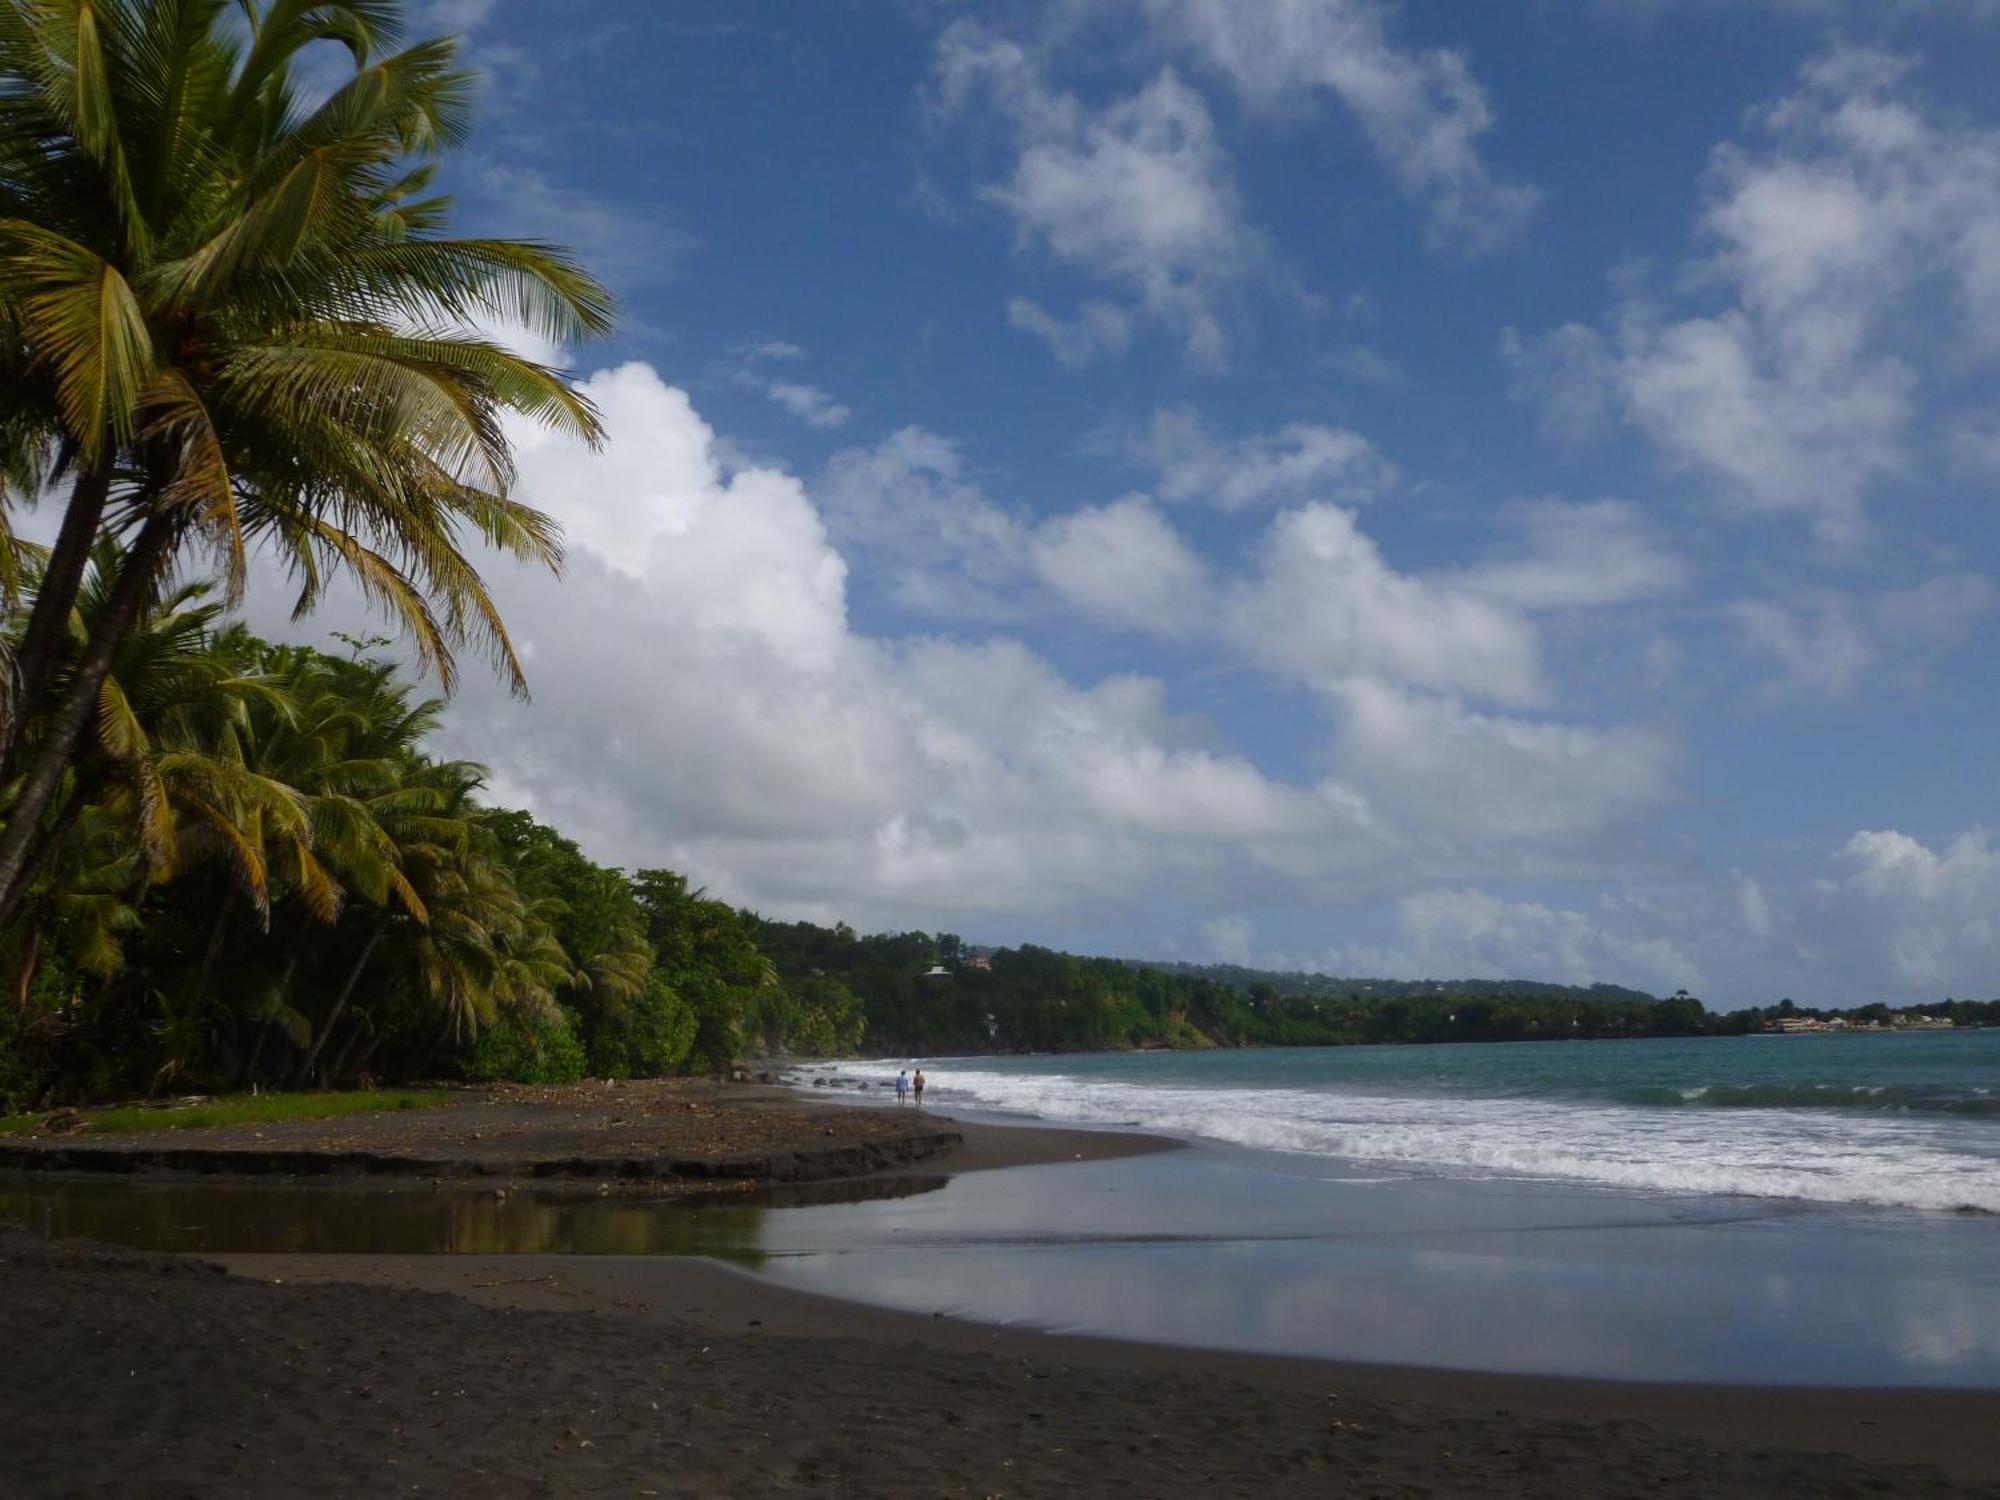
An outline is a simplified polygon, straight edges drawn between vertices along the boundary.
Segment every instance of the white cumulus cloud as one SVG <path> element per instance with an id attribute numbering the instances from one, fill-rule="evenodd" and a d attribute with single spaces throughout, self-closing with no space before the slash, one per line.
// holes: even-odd
<path id="1" fill-rule="evenodd" d="M 1508 703 L 1536 702 L 1544 695 L 1533 628 L 1518 612 L 1465 590 L 1394 569 L 1360 528 L 1354 512 L 1330 504 L 1311 504 L 1285 513 L 1274 521 L 1261 545 L 1256 572 L 1235 586 L 1223 627 L 1241 651 L 1270 670 L 1316 686 L 1336 687 L 1361 674 L 1427 689 L 1468 693 Z"/>
<path id="2" fill-rule="evenodd" d="M 1031 547 L 1034 567 L 1043 581 L 1073 606 L 1097 618 L 1168 636 L 1193 634 L 1207 626 L 1211 605 L 1207 569 L 1202 559 L 1144 499 L 1131 497 L 1106 506 L 1085 508 L 1056 518 L 1038 528 Z"/>
<path id="3" fill-rule="evenodd" d="M 1747 140 L 1718 148 L 1710 165 L 1699 247 L 1680 280 L 1695 308 L 1671 310 L 1635 294 L 1624 300 L 1604 330 L 1569 324 L 1536 344 L 1513 339 L 1504 346 L 1525 387 L 1544 397 L 1553 429 L 1572 437 L 1614 417 L 1646 434 L 1672 465 L 1711 480 L 1720 497 L 1751 510 L 1801 515 L 1824 540 L 1851 544 L 1861 536 L 1868 497 L 1912 474 L 1924 370 L 1984 366 L 2000 353 L 2000 133 L 1942 118 L 1926 108 L 1907 59 L 1868 49 L 1835 47 L 1803 68 L 1796 90 L 1754 114 Z M 1943 313 L 1953 329 L 1952 347 L 1936 349 L 1925 309 Z"/>

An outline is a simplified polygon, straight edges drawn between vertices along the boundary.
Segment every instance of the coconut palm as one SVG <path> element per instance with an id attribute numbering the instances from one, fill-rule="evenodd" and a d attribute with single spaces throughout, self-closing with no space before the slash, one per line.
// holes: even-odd
<path id="1" fill-rule="evenodd" d="M 432 860 L 413 863 L 412 878 L 424 894 L 430 918 L 427 924 L 401 926 L 388 967 L 413 1008 L 436 1016 L 434 1049 L 449 1039 L 473 1036 L 507 1016 L 527 1021 L 553 1016 L 558 992 L 578 979 L 577 971 L 555 935 L 561 905 L 549 898 L 524 898 L 496 843 L 476 819 L 462 848 L 432 851 Z M 472 813 L 468 786 L 465 810 Z"/>
<path id="2" fill-rule="evenodd" d="M 0 474 L 12 475 L 0 499 L 41 475 L 68 485 L 62 525 L 14 655 L 11 702 L 0 703 L 8 820 L 0 835 L 0 902 L 12 899 L 116 653 L 178 558 L 199 547 L 219 566 L 227 600 L 242 590 L 246 549 L 260 544 L 287 565 L 309 610 L 333 573 L 347 573 L 399 626 L 449 691 L 457 648 L 478 645 L 518 691 L 522 675 L 504 626 L 465 547 L 469 538 L 555 566 L 560 542 L 550 520 L 512 498 L 508 413 L 597 440 L 596 414 L 554 371 L 467 329 L 481 318 L 512 319 L 561 342 L 607 331 L 609 298 L 563 251 L 533 242 L 444 236 L 446 200 L 426 194 L 435 156 L 466 138 L 469 90 L 449 39 L 396 47 L 399 0 L 0 0 Z M 66 629 L 94 544 L 117 536 L 124 558 L 101 619 L 78 647 Z M 349 48 L 353 75 L 314 105 L 291 76 L 301 48 L 331 38 Z"/>
<path id="3" fill-rule="evenodd" d="M 388 663 L 343 663 L 306 648 L 282 647 L 268 652 L 263 668 L 288 686 L 285 712 L 260 715 L 252 721 L 239 749 L 245 764 L 270 780 L 293 790 L 306 816 L 300 822 L 279 821 L 256 828 L 273 879 L 317 921 L 332 924 L 350 890 L 379 905 L 393 904 L 421 918 L 421 902 L 401 874 L 395 841 L 377 817 L 380 806 L 403 807 L 422 800 L 422 791 L 403 788 L 401 780 L 419 739 L 435 722 L 437 703 L 410 704 L 410 689 L 395 682 Z"/>
<path id="4" fill-rule="evenodd" d="M 484 783 L 484 770 L 465 762 L 427 762 L 413 753 L 405 758 L 395 782 L 367 798 L 368 811 L 396 850 L 397 891 L 364 892 L 367 901 L 346 926 L 348 961 L 341 981 L 299 1062 L 297 1082 L 313 1077 L 379 947 L 399 928 L 421 927 L 429 924 L 429 909 L 419 885 L 428 883 L 427 874 L 467 856 L 475 832 L 477 812 L 470 797 Z"/>
<path id="5" fill-rule="evenodd" d="M 87 809 L 124 828 L 134 857 L 135 885 L 141 889 L 170 877 L 174 867 L 217 852 L 229 857 L 241 882 L 261 904 L 266 880 L 261 853 L 242 838 L 238 828 L 252 809 L 282 825 L 303 826 L 306 811 L 290 788 L 254 774 L 231 752 L 234 736 L 254 701 L 287 712 L 283 687 L 217 647 L 211 632 L 221 611 L 208 584 L 195 583 L 172 590 L 122 641 L 98 690 L 91 746 L 70 767 L 54 816 L 38 830 L 13 898 L 0 904 L 0 927 L 4 927 L 38 882 L 48 884 L 48 865 Z M 71 619 L 70 635 L 86 640 L 102 616 L 121 564 L 114 548 L 101 543 Z"/>

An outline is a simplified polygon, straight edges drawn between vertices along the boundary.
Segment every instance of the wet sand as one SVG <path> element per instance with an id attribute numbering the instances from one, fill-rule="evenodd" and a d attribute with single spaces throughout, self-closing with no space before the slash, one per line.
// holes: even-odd
<path id="1" fill-rule="evenodd" d="M 1005 1330 L 815 1297 L 700 1259 L 614 1256 L 232 1256 L 225 1276 L 186 1258 L 129 1254 L 0 1234 L 0 1414 L 11 1436 L 0 1452 L 0 1493 L 14 1495 L 878 1495 L 2000 1495 L 2000 1394 L 1621 1385 L 1275 1359 Z M 967 1144 L 922 1169 L 962 1170 L 1162 1148 L 1144 1137 L 956 1124 Z"/>

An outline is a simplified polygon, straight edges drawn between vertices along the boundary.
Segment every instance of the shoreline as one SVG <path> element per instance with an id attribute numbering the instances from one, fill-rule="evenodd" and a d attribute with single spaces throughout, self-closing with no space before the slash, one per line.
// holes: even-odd
<path id="1" fill-rule="evenodd" d="M 0 1374 L 0 1411 L 22 1432 L 54 1432 L 102 1483 L 28 1450 L 0 1456 L 9 1492 L 364 1494 L 395 1487 L 454 1494 L 843 1494 L 907 1487 L 912 1468 L 946 1494 L 1325 1493 L 1339 1481 L 1368 1493 L 1845 1494 L 1859 1490 L 2000 1496 L 2000 1392 L 1619 1382 L 1354 1363 L 1006 1327 L 796 1290 L 729 1264 L 696 1256 L 274 1253 L 150 1255 L 0 1232 L 0 1335 L 33 1355 Z M 962 1120 L 935 1108 L 923 1117 L 963 1139 L 938 1155 L 848 1180 L 856 1183 L 1152 1154 L 1187 1143 L 1140 1132 Z M 293 1380 L 304 1408 L 274 1428 L 242 1421 Z M 794 1089 L 756 1089 L 759 1106 L 798 1122 L 815 1102 Z M 139 1467 L 174 1480 L 155 1491 L 129 1481 Z M 450 1394 L 478 1397 L 484 1416 L 462 1415 Z"/>

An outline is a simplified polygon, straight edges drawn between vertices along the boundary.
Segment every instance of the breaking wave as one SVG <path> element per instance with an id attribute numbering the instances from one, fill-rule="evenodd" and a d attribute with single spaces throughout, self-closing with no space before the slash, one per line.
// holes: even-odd
<path id="1" fill-rule="evenodd" d="M 1629 1097 L 1584 1101 L 1549 1097 L 1366 1092 L 1321 1087 L 1209 1086 L 1094 1076 L 1079 1058 L 1060 1060 L 1077 1071 L 1009 1071 L 986 1058 L 939 1065 L 931 1071 L 931 1096 L 939 1105 L 975 1107 L 1056 1122 L 1124 1127 L 1396 1169 L 1414 1176 L 1501 1177 L 1580 1183 L 1647 1192 L 1755 1197 L 1937 1211 L 2000 1213 L 2000 1135 L 1989 1122 L 2000 1113 L 1980 1091 L 1903 1087 L 1870 1091 L 1812 1085 L 1757 1085 L 1632 1089 Z M 841 1063 L 821 1068 L 836 1083 L 884 1084 L 897 1073 L 896 1063 Z"/>
<path id="2" fill-rule="evenodd" d="M 1680 1087 L 1657 1086 L 1626 1089 L 1620 1096 L 1627 1102 L 1640 1105 L 1729 1109 L 1841 1109 L 1951 1114 L 2000 1118 L 2000 1096 L 1979 1088 L 1965 1089 L 1944 1085 L 1920 1085 L 1819 1083 L 1797 1084 L 1755 1083 L 1751 1084 L 1716 1084 Z"/>

